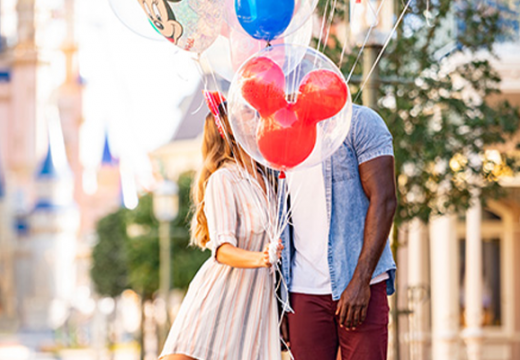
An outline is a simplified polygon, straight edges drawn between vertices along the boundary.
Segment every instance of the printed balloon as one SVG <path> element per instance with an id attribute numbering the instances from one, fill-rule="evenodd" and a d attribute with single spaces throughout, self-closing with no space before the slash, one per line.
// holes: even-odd
<path id="1" fill-rule="evenodd" d="M 219 35 L 221 27 L 222 13 L 222 6 L 220 0 L 133 0 L 138 2 L 144 12 L 143 16 L 147 16 L 149 24 L 160 34 L 173 44 L 178 46 L 184 50 L 196 53 L 200 53 L 209 48 Z M 127 1 L 121 0 L 110 0 L 113 1 Z"/>

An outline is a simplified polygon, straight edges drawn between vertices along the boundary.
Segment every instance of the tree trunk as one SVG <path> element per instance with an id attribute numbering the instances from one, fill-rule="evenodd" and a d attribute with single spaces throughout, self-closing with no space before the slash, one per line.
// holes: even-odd
<path id="1" fill-rule="evenodd" d="M 114 308 L 111 314 L 108 315 L 107 322 L 107 345 L 109 354 L 109 358 L 112 360 L 115 359 L 115 347 L 116 339 L 115 328 L 115 323 L 117 320 L 117 313 L 118 303 L 117 298 L 114 298 Z"/>
<path id="2" fill-rule="evenodd" d="M 141 316 L 140 331 L 139 338 L 140 356 L 140 360 L 144 360 L 145 358 L 145 345 L 144 347 L 145 332 L 144 334 L 145 328 L 146 317 L 145 310 L 146 299 L 143 295 L 141 298 Z"/>

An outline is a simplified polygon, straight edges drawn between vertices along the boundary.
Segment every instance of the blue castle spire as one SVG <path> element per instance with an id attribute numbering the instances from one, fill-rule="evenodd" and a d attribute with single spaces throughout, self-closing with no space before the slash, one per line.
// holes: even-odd
<path id="1" fill-rule="evenodd" d="M 49 120 L 48 127 L 49 140 L 46 154 L 40 165 L 36 174 L 37 186 L 37 191 L 35 209 L 54 209 L 61 206 L 66 205 L 72 200 L 72 191 L 69 195 L 69 189 L 68 185 L 72 180 L 73 175 L 68 164 L 61 126 L 58 118 L 53 118 Z"/>
<path id="2" fill-rule="evenodd" d="M 39 170 L 36 175 L 37 179 L 56 179 L 70 175 L 70 169 L 67 161 L 67 157 L 59 118 L 51 119 L 48 124 L 48 144 L 47 153 L 40 165 Z"/>
<path id="3" fill-rule="evenodd" d="M 104 145 L 101 163 L 102 166 L 117 166 L 118 164 L 118 159 L 114 157 L 111 151 L 109 142 L 108 133 L 109 132 L 105 132 L 105 136 Z"/>
<path id="4" fill-rule="evenodd" d="M 44 160 L 42 162 L 40 166 L 40 170 L 38 171 L 37 176 L 38 179 L 45 178 L 58 178 L 60 174 L 55 164 L 54 158 L 53 157 L 53 153 L 50 141 L 49 143 L 47 153 Z"/>

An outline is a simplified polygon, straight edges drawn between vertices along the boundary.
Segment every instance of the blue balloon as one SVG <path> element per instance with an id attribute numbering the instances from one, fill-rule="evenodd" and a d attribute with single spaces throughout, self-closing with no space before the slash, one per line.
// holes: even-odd
<path id="1" fill-rule="evenodd" d="M 235 0 L 235 8 L 238 20 L 240 24 L 247 33 L 254 38 L 260 40 L 270 41 L 278 37 L 286 30 L 290 23 L 292 18 L 295 6 L 295 0 Z"/>

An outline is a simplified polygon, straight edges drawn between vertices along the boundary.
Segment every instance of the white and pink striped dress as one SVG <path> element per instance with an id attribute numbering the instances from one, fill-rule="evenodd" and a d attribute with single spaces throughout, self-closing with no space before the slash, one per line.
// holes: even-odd
<path id="1" fill-rule="evenodd" d="M 209 179 L 206 190 L 204 210 L 207 218 L 211 242 L 207 245 L 212 251 L 213 256 L 205 262 L 191 283 L 178 315 L 171 329 L 160 358 L 172 354 L 183 354 L 201 360 L 281 360 L 277 307 L 274 291 L 272 274 L 268 268 L 250 269 L 236 268 L 218 263 L 215 258 L 216 250 L 221 244 L 228 243 L 243 249 L 253 251 L 262 251 L 269 240 L 266 230 L 268 222 L 268 202 L 259 184 L 233 164 L 217 170 Z"/>

